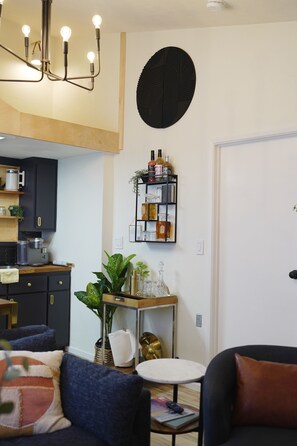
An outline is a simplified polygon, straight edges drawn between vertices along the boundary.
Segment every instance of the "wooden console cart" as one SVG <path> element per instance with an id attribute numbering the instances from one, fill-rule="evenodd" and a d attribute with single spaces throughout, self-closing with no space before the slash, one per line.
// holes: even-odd
<path id="1" fill-rule="evenodd" d="M 138 344 L 139 346 L 140 335 L 143 325 L 143 311 L 169 307 L 172 307 L 172 349 L 171 353 L 173 358 L 175 354 L 175 345 L 176 323 L 176 314 L 177 296 L 173 295 L 161 297 L 143 297 L 122 293 L 115 294 L 103 294 L 103 312 L 102 335 L 102 339 L 105 339 L 106 334 L 105 331 L 106 309 L 106 305 L 110 305 L 127 308 L 135 311 L 136 317 L 135 335 L 136 339 L 135 368 L 139 362 L 139 351 Z M 102 363 L 104 363 L 104 341 L 102 344 Z"/>

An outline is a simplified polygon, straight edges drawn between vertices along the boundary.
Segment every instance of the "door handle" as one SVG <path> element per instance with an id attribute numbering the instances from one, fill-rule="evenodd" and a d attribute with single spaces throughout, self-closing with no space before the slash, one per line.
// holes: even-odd
<path id="1" fill-rule="evenodd" d="M 55 296 L 52 294 L 50 294 L 50 305 L 54 305 L 55 301 Z"/>
<path id="2" fill-rule="evenodd" d="M 294 270 L 289 273 L 289 277 L 292 279 L 297 279 L 297 270 Z"/>

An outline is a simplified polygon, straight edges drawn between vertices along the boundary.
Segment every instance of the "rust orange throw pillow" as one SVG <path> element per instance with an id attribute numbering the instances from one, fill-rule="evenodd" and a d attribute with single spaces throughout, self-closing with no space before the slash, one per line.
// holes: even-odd
<path id="1" fill-rule="evenodd" d="M 12 401 L 14 404 L 14 408 L 11 414 L 1 414 L 0 419 L 0 438 L 14 437 L 19 436 L 51 432 L 70 426 L 70 422 L 64 416 L 61 405 L 60 392 L 60 367 L 63 356 L 63 351 L 46 352 L 36 353 L 25 351 L 9 352 L 13 366 L 18 368 L 21 373 L 19 377 L 9 381 L 2 381 L 1 397 L 3 401 Z M 4 352 L 0 352 L 0 376 L 2 377 L 6 367 L 6 363 L 4 357 Z M 29 368 L 27 373 L 21 365 L 24 357 L 28 357 Z"/>
<path id="2" fill-rule="evenodd" d="M 297 428 L 297 365 L 277 363 L 265 361 L 258 361 L 251 358 L 242 356 L 235 354 L 237 381 L 237 390 L 233 416 L 233 424 L 240 425 L 255 425 L 272 426 L 288 428 Z"/>

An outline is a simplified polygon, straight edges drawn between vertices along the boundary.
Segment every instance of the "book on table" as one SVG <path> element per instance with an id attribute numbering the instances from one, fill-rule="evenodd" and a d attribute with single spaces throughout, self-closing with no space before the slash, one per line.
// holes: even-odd
<path id="1" fill-rule="evenodd" d="M 169 427 L 177 428 L 182 427 L 176 420 L 182 420 L 184 421 L 183 425 L 187 424 L 199 418 L 199 412 L 185 407 L 182 413 L 177 413 L 172 411 L 167 407 L 166 402 L 171 400 L 165 397 L 151 398 L 151 417 L 160 423 L 165 424 L 169 426 L 169 422 L 176 422 L 178 427 L 172 426 Z"/>
<path id="2" fill-rule="evenodd" d="M 198 410 L 191 414 L 187 415 L 187 416 L 172 420 L 162 423 L 163 424 L 173 429 L 179 429 L 189 424 L 198 420 L 199 418 L 199 412 Z"/>

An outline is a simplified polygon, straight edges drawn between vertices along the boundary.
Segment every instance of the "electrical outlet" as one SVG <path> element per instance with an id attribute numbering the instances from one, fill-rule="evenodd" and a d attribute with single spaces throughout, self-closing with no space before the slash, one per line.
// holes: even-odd
<path id="1" fill-rule="evenodd" d="M 202 326 L 202 314 L 196 314 L 196 327 L 197 327 L 201 328 Z"/>

